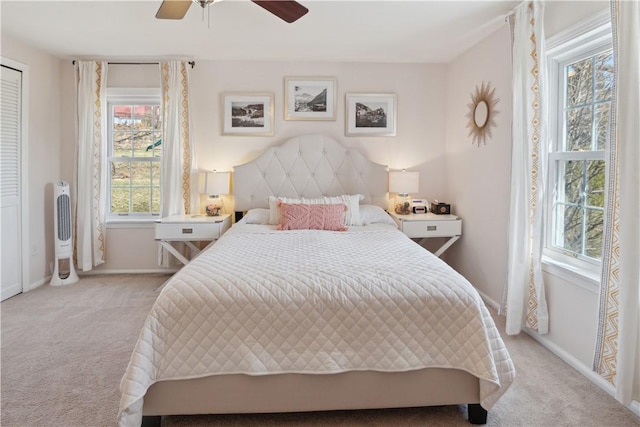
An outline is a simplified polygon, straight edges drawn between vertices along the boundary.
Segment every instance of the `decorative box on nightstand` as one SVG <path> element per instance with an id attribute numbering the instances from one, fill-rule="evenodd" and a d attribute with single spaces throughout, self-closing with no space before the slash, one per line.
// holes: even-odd
<path id="1" fill-rule="evenodd" d="M 462 230 L 462 222 L 461 218 L 455 215 L 436 215 L 432 213 L 420 214 L 401 215 L 391 212 L 390 214 L 401 231 L 411 238 L 423 238 L 450 237 L 435 253 L 436 256 L 440 256 L 446 250 L 461 236 Z"/>
<path id="2" fill-rule="evenodd" d="M 159 241 L 161 245 L 185 265 L 190 261 L 172 245 L 172 242 L 182 242 L 188 246 L 191 250 L 192 258 L 201 251 L 193 242 L 204 241 L 215 241 L 227 231 L 231 225 L 231 219 L 229 213 L 217 216 L 193 215 L 178 215 L 166 217 L 156 221 L 155 226 L 155 240 Z"/>

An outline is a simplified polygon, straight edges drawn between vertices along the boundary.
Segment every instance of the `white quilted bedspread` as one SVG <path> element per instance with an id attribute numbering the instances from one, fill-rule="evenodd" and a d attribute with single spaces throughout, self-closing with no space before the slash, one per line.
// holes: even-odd
<path id="1" fill-rule="evenodd" d="M 511 384 L 514 374 L 513 364 L 487 309 L 470 283 L 444 263 L 391 226 L 352 227 L 348 232 L 311 231 L 276 231 L 270 226 L 236 225 L 211 247 L 186 266 L 166 284 L 148 315 L 121 385 L 122 396 L 119 421 L 121 425 L 140 425 L 144 393 L 156 381 L 194 378 L 218 374 L 335 373 L 354 370 L 405 371 L 431 367 L 456 368 L 467 371 L 480 378 L 481 405 L 488 410 Z"/>

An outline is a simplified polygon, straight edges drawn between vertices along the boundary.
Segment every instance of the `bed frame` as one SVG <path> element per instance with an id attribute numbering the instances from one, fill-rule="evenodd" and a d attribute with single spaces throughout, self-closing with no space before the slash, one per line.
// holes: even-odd
<path id="1" fill-rule="evenodd" d="M 161 415 L 293 412 L 449 405 L 467 404 L 469 421 L 473 424 L 486 424 L 487 411 L 480 406 L 479 379 L 464 371 L 455 369 L 429 368 L 407 372 L 386 372 L 364 371 L 329 374 L 285 374 L 258 376 L 242 375 L 219 375 L 195 379 L 157 382 L 150 387 L 144 397 L 143 414 L 143 426 L 160 426 Z M 370 161 L 357 150 L 343 146 L 333 139 L 322 135 L 305 135 L 290 139 L 281 145 L 270 148 L 254 161 L 234 167 L 233 181 L 236 217 L 253 208 L 267 208 L 269 196 L 303 197 L 310 198 L 348 194 L 360 194 L 364 196 L 363 204 L 374 204 L 388 209 L 387 167 Z"/>

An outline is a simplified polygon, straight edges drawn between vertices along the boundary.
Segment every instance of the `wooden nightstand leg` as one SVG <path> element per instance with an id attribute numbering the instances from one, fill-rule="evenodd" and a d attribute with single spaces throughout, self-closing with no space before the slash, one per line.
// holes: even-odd
<path id="1" fill-rule="evenodd" d="M 435 253 L 436 256 L 440 257 L 442 253 L 443 253 L 456 241 L 461 237 L 459 236 L 453 236 L 438 249 Z"/>

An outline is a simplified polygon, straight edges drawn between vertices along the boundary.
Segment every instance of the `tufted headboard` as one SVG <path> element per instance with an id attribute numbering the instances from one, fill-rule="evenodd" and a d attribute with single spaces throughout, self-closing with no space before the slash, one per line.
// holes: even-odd
<path id="1" fill-rule="evenodd" d="M 363 154 L 352 148 L 347 148 L 328 136 L 315 134 L 294 137 L 277 146 L 269 148 L 258 159 L 233 167 L 233 193 L 235 201 L 235 211 L 242 212 L 254 208 L 268 208 L 268 196 L 274 196 L 314 198 L 324 196 L 335 196 L 345 194 L 361 194 L 365 197 L 361 204 L 374 204 L 386 209 L 388 181 L 387 174 L 387 166 L 371 162 Z"/>

